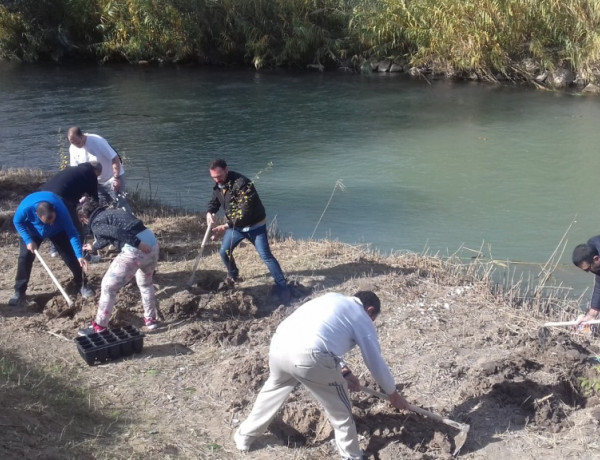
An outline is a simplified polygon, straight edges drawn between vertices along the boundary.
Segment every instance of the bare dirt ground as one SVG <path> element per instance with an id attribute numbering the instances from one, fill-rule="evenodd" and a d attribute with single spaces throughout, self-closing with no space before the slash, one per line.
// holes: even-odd
<path id="1" fill-rule="evenodd" d="M 161 259 L 155 279 L 163 319 L 160 330 L 145 335 L 142 353 L 89 367 L 79 354 L 74 340 L 78 329 L 87 325 L 95 313 L 97 299 L 84 300 L 74 295 L 75 305 L 70 309 L 40 264 L 36 261 L 25 307 L 8 307 L 14 281 L 18 243 L 9 218 L 17 200 L 35 187 L 35 179 L 20 187 L 0 172 L 0 251 L 5 268 L 0 275 L 0 436 L 0 458 L 89 459 L 322 459 L 337 458 L 331 443 L 332 431 L 321 409 L 301 387 L 293 393 L 268 432 L 247 454 L 237 452 L 230 436 L 249 410 L 268 374 L 267 353 L 270 337 L 282 319 L 307 299 L 332 290 L 350 294 L 361 289 L 373 289 L 382 299 L 383 311 L 376 323 L 385 357 L 397 379 L 398 387 L 409 401 L 471 427 L 459 457 L 467 459 L 599 458 L 600 399 L 582 387 L 598 381 L 597 340 L 557 328 L 541 335 L 539 325 L 548 320 L 573 319 L 577 306 L 557 299 L 528 301 L 497 292 L 479 269 L 460 269 L 451 261 L 412 253 L 382 257 L 363 248 L 331 242 L 273 241 L 272 248 L 294 287 L 293 306 L 279 307 L 268 272 L 251 246 L 242 246 L 235 252 L 243 280 L 231 291 L 219 286 L 225 274 L 217 253 L 218 243 L 211 243 L 200 262 L 194 287 L 186 286 L 204 229 L 197 216 L 160 216 L 147 210 L 139 214 L 160 239 Z M 354 412 L 362 446 L 368 459 L 451 459 L 457 429 L 413 413 L 395 411 L 384 401 L 364 393 L 353 393 Z M 123 288 L 110 327 L 142 326 L 142 310 L 136 285 Z M 69 289 L 70 274 L 60 259 L 51 259 L 44 244 L 41 251 L 56 277 Z M 365 385 L 376 388 L 356 349 L 347 360 Z M 104 252 L 102 263 L 90 267 L 89 276 L 96 291 L 114 253 Z"/>

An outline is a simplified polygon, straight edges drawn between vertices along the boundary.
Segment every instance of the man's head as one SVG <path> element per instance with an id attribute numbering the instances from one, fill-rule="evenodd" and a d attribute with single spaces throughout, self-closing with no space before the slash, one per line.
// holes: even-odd
<path id="1" fill-rule="evenodd" d="M 39 202 L 36 208 L 36 214 L 43 223 L 47 225 L 53 225 L 56 218 L 56 214 L 54 206 L 48 202 Z"/>
<path id="2" fill-rule="evenodd" d="M 79 148 L 83 147 L 86 141 L 86 137 L 83 133 L 79 127 L 74 126 L 70 127 L 67 133 L 67 138 L 70 143 L 71 144 Z"/>
<path id="3" fill-rule="evenodd" d="M 600 274 L 600 258 L 596 248 L 588 244 L 581 244 L 576 246 L 572 255 L 572 261 L 576 266 L 584 271 L 596 274 Z"/>
<path id="4" fill-rule="evenodd" d="M 214 159 L 209 164 L 209 169 L 211 177 L 218 185 L 222 185 L 226 183 L 227 177 L 229 170 L 227 163 L 222 159 Z"/>
<path id="5" fill-rule="evenodd" d="M 360 291 L 353 295 L 360 300 L 365 310 L 371 319 L 374 321 L 379 314 L 381 310 L 381 305 L 380 300 L 376 294 L 371 291 Z"/>

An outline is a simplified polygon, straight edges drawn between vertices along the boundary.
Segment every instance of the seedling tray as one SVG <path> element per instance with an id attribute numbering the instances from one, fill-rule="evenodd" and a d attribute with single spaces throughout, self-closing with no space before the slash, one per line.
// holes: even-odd
<path id="1" fill-rule="evenodd" d="M 76 338 L 78 352 L 88 365 L 92 365 L 129 356 L 142 351 L 144 335 L 140 330 L 133 326 L 127 326 L 122 328 L 108 329 L 98 333 L 94 333 Z"/>

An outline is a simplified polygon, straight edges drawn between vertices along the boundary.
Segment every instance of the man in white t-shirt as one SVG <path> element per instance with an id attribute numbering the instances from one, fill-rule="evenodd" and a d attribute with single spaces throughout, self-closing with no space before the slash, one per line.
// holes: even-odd
<path id="1" fill-rule="evenodd" d="M 132 211 L 125 199 L 125 180 L 124 169 L 119 156 L 106 140 L 99 135 L 87 133 L 84 134 L 79 127 L 74 126 L 68 129 L 67 136 L 68 140 L 71 145 L 69 149 L 70 157 L 70 166 L 76 166 L 84 162 L 96 161 L 102 165 L 102 173 L 98 180 L 98 191 L 102 205 L 116 202 L 116 206 L 130 212 Z"/>
<path id="2" fill-rule="evenodd" d="M 408 410 L 408 403 L 396 390 L 395 380 L 381 354 L 377 332 L 373 323 L 381 308 L 379 299 L 372 291 L 361 291 L 352 296 L 329 293 L 303 304 L 279 325 L 271 342 L 269 354 L 270 375 L 258 395 L 251 412 L 235 433 L 234 440 L 238 449 L 244 451 L 249 449 L 254 440 L 264 432 L 290 393 L 301 382 L 324 407 L 327 416 L 334 430 L 337 449 L 344 459 L 362 459 L 348 391 L 359 391 L 360 383 L 343 361 L 342 356 L 355 346 L 359 346 L 366 365 L 382 390 L 387 394 L 392 405 L 399 409 Z"/>

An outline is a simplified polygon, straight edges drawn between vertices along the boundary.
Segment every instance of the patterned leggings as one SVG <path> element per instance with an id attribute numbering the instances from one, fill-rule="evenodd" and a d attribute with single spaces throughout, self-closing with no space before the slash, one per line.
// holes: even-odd
<path id="1" fill-rule="evenodd" d="M 95 322 L 100 326 L 107 327 L 115 304 L 118 291 L 130 281 L 135 274 L 137 284 L 140 291 L 145 318 L 156 319 L 156 304 L 155 291 L 152 280 L 153 273 L 157 265 L 159 252 L 158 244 L 154 244 L 150 253 L 145 253 L 139 249 L 127 247 L 122 250 L 113 261 L 102 280 L 99 305 Z"/>

